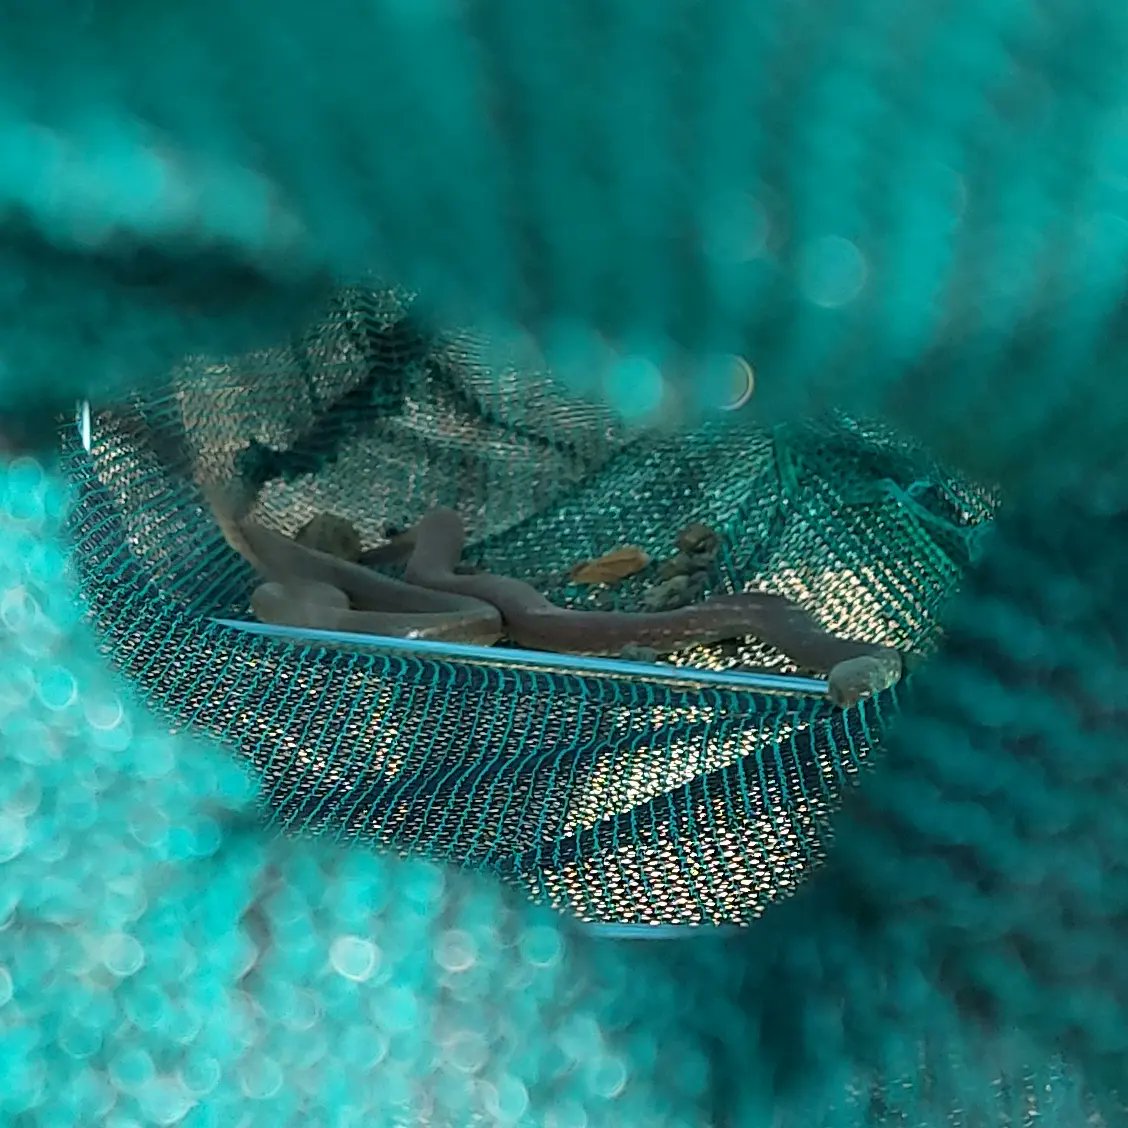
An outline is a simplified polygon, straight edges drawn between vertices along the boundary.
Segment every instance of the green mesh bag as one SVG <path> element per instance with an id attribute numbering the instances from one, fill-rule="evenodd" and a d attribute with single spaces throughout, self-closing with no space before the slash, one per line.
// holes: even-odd
<path id="1" fill-rule="evenodd" d="M 26 4 L 0 3 L 0 448 L 0 1122 L 38 1125 L 343 1125 L 1100 1126 L 1128 1124 L 1128 918 L 1123 559 L 1128 18 L 1118 6 L 1012 0 L 882 3 L 481 0 Z M 925 664 L 895 689 L 842 712 L 823 701 L 821 682 L 758 646 L 697 648 L 668 665 L 283 636 L 248 622 L 249 575 L 203 507 L 203 488 L 236 470 L 262 480 L 257 516 L 286 533 L 331 506 L 374 541 L 442 500 L 459 507 L 471 531 L 470 561 L 525 578 L 565 605 L 642 605 L 650 574 L 597 594 L 566 582 L 575 561 L 632 540 L 660 558 L 689 520 L 723 534 L 710 590 L 762 585 L 794 596 L 831 628 L 923 651 Z M 755 396 L 740 411 L 716 411 L 727 356 L 755 366 Z"/>
<path id="2" fill-rule="evenodd" d="M 248 604 L 255 573 L 225 542 L 196 484 L 248 478 L 261 486 L 256 515 L 289 535 L 321 511 L 346 517 L 369 545 L 443 504 L 464 513 L 472 543 L 465 559 L 528 581 L 563 605 L 642 610 L 656 565 L 615 586 L 572 584 L 571 566 L 623 544 L 639 545 L 661 561 L 688 522 L 703 522 L 723 537 L 706 593 L 765 586 L 797 600 L 837 633 L 927 653 L 936 641 L 938 615 L 971 556 L 995 504 L 990 494 L 955 477 L 882 429 L 848 422 L 766 430 L 732 418 L 689 433 L 631 429 L 537 373 L 498 361 L 499 349 L 467 332 L 416 332 L 410 302 L 383 291 L 342 294 L 332 315 L 286 348 L 196 367 L 122 410 L 87 409 L 67 441 L 79 498 L 72 533 L 82 590 L 107 653 L 177 725 L 191 725 L 232 744 L 262 778 L 265 801 L 281 824 L 487 868 L 586 918 L 617 923 L 730 923 L 750 920 L 821 857 L 825 819 L 846 780 L 866 760 L 895 706 L 896 690 L 845 713 L 826 702 L 822 681 L 753 639 L 680 652 L 663 666 L 425 643 L 309 643 L 297 629 L 255 626 Z"/>

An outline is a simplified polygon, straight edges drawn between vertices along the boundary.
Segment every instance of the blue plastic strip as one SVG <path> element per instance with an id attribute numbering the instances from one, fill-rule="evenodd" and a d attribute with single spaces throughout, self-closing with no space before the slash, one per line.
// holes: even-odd
<path id="1" fill-rule="evenodd" d="M 645 677 L 667 681 L 690 682 L 766 692 L 825 695 L 827 684 L 824 679 L 756 672 L 734 671 L 709 671 L 692 668 L 585 656 L 563 656 L 553 653 L 510 648 L 503 649 L 435 641 L 353 633 L 291 628 L 229 619 L 210 619 L 215 625 L 301 644 L 345 645 L 353 648 L 416 653 L 448 658 L 465 658 L 473 661 L 554 668 L 571 673 Z"/>

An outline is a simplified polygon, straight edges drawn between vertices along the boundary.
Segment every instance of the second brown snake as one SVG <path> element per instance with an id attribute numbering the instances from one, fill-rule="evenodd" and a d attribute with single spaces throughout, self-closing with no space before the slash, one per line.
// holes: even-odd
<path id="1" fill-rule="evenodd" d="M 775 648 L 802 667 L 826 674 L 829 697 L 843 707 L 897 682 L 905 671 L 902 653 L 893 647 L 842 638 L 823 629 L 808 612 L 782 595 L 760 591 L 726 594 L 674 610 L 638 612 L 574 610 L 557 606 L 526 582 L 486 572 L 466 574 L 457 571 L 465 541 L 465 528 L 457 511 L 439 507 L 426 513 L 402 544 L 408 556 L 402 581 L 290 539 L 244 517 L 236 517 L 213 505 L 228 542 L 247 559 L 265 581 L 254 590 L 250 606 L 260 622 L 296 628 L 487 645 L 505 638 L 523 648 L 567 654 L 617 656 L 632 647 L 667 653 L 730 639 L 753 637 Z"/>

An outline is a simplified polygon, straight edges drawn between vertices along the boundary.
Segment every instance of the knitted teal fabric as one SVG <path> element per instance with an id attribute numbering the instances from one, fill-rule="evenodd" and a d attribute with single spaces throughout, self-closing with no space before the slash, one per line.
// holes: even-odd
<path id="1" fill-rule="evenodd" d="M 996 593 L 1014 582 L 1014 552 L 1046 569 L 1028 576 L 1031 608 L 1074 579 L 1098 597 L 1111 581 L 1076 547 L 1084 506 L 1059 514 L 1064 539 L 1006 518 L 969 582 L 946 649 L 914 684 L 905 725 L 842 819 L 828 872 L 743 934 L 649 932 L 649 942 L 629 942 L 630 930 L 582 930 L 527 903 L 496 880 L 331 843 L 263 835 L 252 781 L 233 756 L 179 733 L 137 705 L 132 686 L 108 670 L 79 615 L 58 542 L 74 498 L 50 468 L 18 458 L 4 470 L 4 855 L 6 928 L 0 934 L 5 1119 L 21 1124 L 433 1123 L 893 1125 L 945 1123 L 956 1109 L 970 1123 L 1123 1123 L 1114 1093 L 1118 1066 L 1116 850 L 1114 754 L 1098 755 L 1116 687 L 1087 699 L 1065 662 L 1031 641 L 1022 652 L 981 645 L 983 634 L 1009 606 Z M 1002 719 L 971 720 L 984 685 L 998 695 L 1025 676 L 1039 682 L 1038 702 Z M 1092 756 L 1052 754 L 1067 717 L 1084 702 Z M 970 671 L 978 671 L 963 719 L 943 721 Z M 1045 679 L 1038 655 L 1060 680 Z"/>
<path id="2" fill-rule="evenodd" d="M 1123 302 L 1128 234 L 1128 13 L 1113 5 L 955 0 L 942 4 L 521 0 L 154 5 L 8 2 L 0 45 L 2 553 L 0 661 L 0 1112 L 9 1124 L 473 1124 L 868 1125 L 1128 1123 L 1127 807 L 1121 740 L 1128 629 L 1115 568 L 1125 548 Z M 586 513 L 636 532 L 626 481 L 667 508 L 641 530 L 658 544 L 709 504 L 739 546 L 712 582 L 790 584 L 830 620 L 938 651 L 904 687 L 834 720 L 806 695 L 569 672 L 523 672 L 522 697 L 502 659 L 476 684 L 452 660 L 331 652 L 291 677 L 294 645 L 232 633 L 247 575 L 208 538 L 191 482 L 152 468 L 120 401 L 137 391 L 148 428 L 173 387 L 194 457 L 218 445 L 206 408 L 234 371 L 262 396 L 240 415 L 241 441 L 287 449 L 310 430 L 259 359 L 317 319 L 341 287 L 376 277 L 424 296 L 435 321 L 533 341 L 543 360 L 513 374 L 531 387 L 548 367 L 568 394 L 610 410 L 566 451 L 504 419 L 505 458 L 490 427 L 438 434 L 482 470 L 474 550 L 532 575 L 546 543 L 588 553 Z M 397 698 L 423 748 L 386 803 L 351 770 L 360 737 L 393 753 L 334 696 L 345 682 Z M 716 359 L 732 353 L 752 361 L 757 386 L 750 411 L 715 430 Z M 898 426 L 907 454 L 892 461 L 866 424 L 814 442 L 796 419 L 833 410 Z M 265 513 L 288 528 L 338 479 L 322 469 L 267 496 Z M 435 496 L 389 455 L 379 517 L 402 522 Z M 53 423 L 81 395 L 94 401 L 89 451 L 68 421 L 58 453 Z M 267 677 L 287 685 L 284 710 L 259 718 L 252 689 Z M 396 434 L 467 411 L 463 402 L 421 415 L 409 395 Z M 476 742 L 492 756 L 440 774 L 434 757 Z M 789 846 L 750 880 L 736 863 L 769 840 Z M 351 787 L 349 808 L 380 820 L 330 825 L 321 813 Z M 469 743 L 443 706 L 469 707 L 483 703 Z M 324 372 L 352 362 L 323 352 L 307 394 L 319 406 Z M 176 547 L 195 537 L 211 570 L 192 572 Z M 567 694 L 591 728 L 561 723 L 555 694 Z M 376 446 L 352 433 L 338 467 Z M 261 814 L 317 836 L 274 836 Z M 711 654 L 708 670 L 726 676 L 741 656 Z M 626 429 L 677 423 L 635 446 Z M 334 749 L 315 763 L 304 741 L 313 732 Z M 453 483 L 437 454 L 426 482 Z"/>
<path id="3" fill-rule="evenodd" d="M 628 352 L 660 359 L 670 347 L 750 354 L 764 410 L 793 410 L 828 399 L 860 413 L 889 409 L 940 450 L 980 472 L 1022 480 L 1037 465 L 1117 454 L 1126 404 L 1109 372 L 1118 348 L 1124 247 L 1126 20 L 1116 6 L 969 0 L 891 5 L 856 0 L 829 13 L 818 3 L 547 2 L 428 3 L 201 3 L 148 8 L 82 1 L 52 8 L 11 1 L 4 44 L 3 196 L 10 219 L 6 400 L 145 378 L 181 355 L 276 339 L 278 326 L 330 279 L 376 272 L 426 293 L 454 319 L 536 328 L 572 380 L 591 378 L 592 327 Z M 82 29 L 81 38 L 52 34 L 59 10 Z"/>

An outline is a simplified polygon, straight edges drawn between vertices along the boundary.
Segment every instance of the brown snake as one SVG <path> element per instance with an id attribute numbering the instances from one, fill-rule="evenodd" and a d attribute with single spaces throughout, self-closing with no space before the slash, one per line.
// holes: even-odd
<path id="1" fill-rule="evenodd" d="M 890 647 L 845 639 L 824 630 L 808 612 L 781 595 L 759 591 L 728 594 L 674 610 L 651 612 L 584 611 L 559 607 L 521 580 L 485 573 L 456 573 L 466 536 L 461 517 L 452 509 L 434 508 L 421 519 L 405 543 L 409 553 L 403 582 L 296 542 L 247 519 L 224 514 L 221 507 L 213 506 L 229 543 L 249 561 L 266 581 L 254 590 L 251 607 L 259 621 L 298 628 L 489 645 L 504 637 L 521 647 L 561 653 L 616 656 L 632 645 L 663 653 L 750 635 L 778 649 L 799 665 L 828 674 L 828 696 L 843 706 L 895 683 L 903 673 L 902 653 Z"/>

